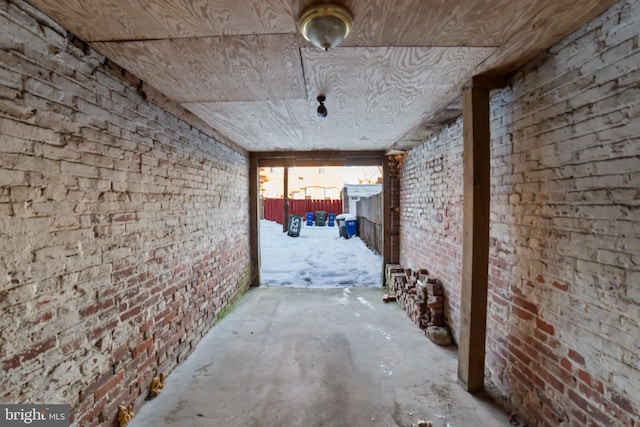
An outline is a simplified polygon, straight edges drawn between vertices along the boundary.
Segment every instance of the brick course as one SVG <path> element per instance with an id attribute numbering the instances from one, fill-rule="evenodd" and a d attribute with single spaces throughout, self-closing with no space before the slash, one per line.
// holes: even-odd
<path id="1" fill-rule="evenodd" d="M 0 269 L 3 280 L 0 289 L 0 362 L 3 368 L 0 395 L 2 402 L 70 403 L 74 425 L 113 425 L 119 404 L 140 403 L 154 374 L 168 373 L 184 359 L 221 314 L 248 287 L 249 252 L 248 213 L 248 156 L 242 150 L 221 142 L 148 101 L 132 77 L 80 43 L 71 43 L 65 31 L 22 1 L 0 1 L 0 25 L 3 29 L 0 62 Z"/>
<path id="2" fill-rule="evenodd" d="M 619 425 L 637 427 L 640 414 L 639 322 L 640 308 L 640 203 L 640 71 L 640 2 L 623 1 L 555 46 L 520 71 L 505 89 L 492 93 L 492 175 L 487 354 L 487 378 L 515 411 L 534 425 L 547 426 Z M 402 173 L 401 263 L 410 268 L 425 266 L 442 278 L 447 292 L 447 316 L 457 338 L 459 325 L 458 303 L 461 271 L 462 137 L 460 120 L 407 154 Z M 452 250 L 453 256 L 445 256 L 447 246 Z M 449 206 L 454 215 L 447 215 Z"/>

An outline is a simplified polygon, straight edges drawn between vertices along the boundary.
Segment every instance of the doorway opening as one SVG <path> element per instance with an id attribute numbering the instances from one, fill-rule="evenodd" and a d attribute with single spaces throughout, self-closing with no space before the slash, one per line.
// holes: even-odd
<path id="1" fill-rule="evenodd" d="M 252 285 L 308 287 L 382 286 L 383 267 L 385 263 L 384 210 L 385 202 L 383 153 L 379 152 L 340 153 L 251 153 L 251 225 Z M 297 233 L 291 233 L 289 220 L 294 218 L 300 225 Z M 377 197 L 375 204 L 368 201 L 371 197 Z M 368 188 L 369 194 L 362 194 L 362 188 Z M 347 225 L 350 233 L 346 233 Z"/>
<path id="2" fill-rule="evenodd" d="M 328 288 L 350 286 L 364 286 L 381 287 L 382 251 L 382 239 L 376 239 L 382 235 L 382 168 L 378 166 L 322 166 L 318 167 L 260 167 L 260 220 L 259 224 L 260 250 L 260 272 L 261 284 L 271 286 L 316 287 Z M 294 217 L 300 226 L 293 234 L 290 229 Z M 287 198 L 284 197 L 284 174 L 288 175 Z M 285 213 L 285 202 L 289 206 Z"/>

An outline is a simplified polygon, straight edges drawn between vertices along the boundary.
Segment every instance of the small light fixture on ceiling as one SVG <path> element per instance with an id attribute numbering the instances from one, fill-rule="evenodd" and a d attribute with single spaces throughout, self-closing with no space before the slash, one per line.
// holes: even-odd
<path id="1" fill-rule="evenodd" d="M 318 106 L 317 110 L 318 116 L 322 118 L 326 117 L 328 113 L 327 109 L 324 105 L 324 103 L 326 99 L 324 95 L 318 95 L 317 99 L 320 105 Z"/>
<path id="2" fill-rule="evenodd" d="M 353 17 L 347 9 L 339 5 L 330 3 L 321 3 L 310 6 L 301 13 L 298 20 L 298 26 L 303 37 L 314 45 L 326 51 L 339 45 L 347 36 L 351 29 Z"/>

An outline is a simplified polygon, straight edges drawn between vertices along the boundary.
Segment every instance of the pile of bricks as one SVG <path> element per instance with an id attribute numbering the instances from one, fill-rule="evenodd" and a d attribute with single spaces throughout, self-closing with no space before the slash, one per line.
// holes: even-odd
<path id="1" fill-rule="evenodd" d="M 414 323 L 423 329 L 432 326 L 444 327 L 444 291 L 439 281 L 435 278 L 431 277 L 426 269 L 421 269 L 417 271 L 406 269 L 397 264 L 387 264 L 385 274 L 385 282 L 388 292 L 383 298 L 384 302 L 397 301 Z"/>

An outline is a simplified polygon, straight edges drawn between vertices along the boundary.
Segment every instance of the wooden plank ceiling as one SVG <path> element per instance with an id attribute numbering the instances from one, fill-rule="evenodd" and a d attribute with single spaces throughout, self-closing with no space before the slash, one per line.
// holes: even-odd
<path id="1" fill-rule="evenodd" d="M 616 0 L 358 0 L 339 1 L 354 14 L 353 32 L 339 47 L 325 52 L 308 44 L 297 31 L 297 17 L 312 1 L 292 0 L 28 0 L 32 4 L 96 50 L 186 108 L 230 140 L 250 151 L 367 150 L 405 149 L 424 139 L 428 133 L 459 114 L 460 89 L 475 75 L 484 74 L 501 78 L 614 4 Z M 326 95 L 327 118 L 319 118 L 316 113 L 320 93 Z"/>

